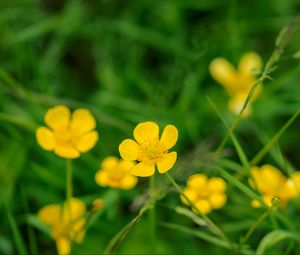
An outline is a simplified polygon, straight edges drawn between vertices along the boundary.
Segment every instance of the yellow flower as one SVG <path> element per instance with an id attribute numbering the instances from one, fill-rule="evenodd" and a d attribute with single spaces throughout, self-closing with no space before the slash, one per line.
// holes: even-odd
<path id="1" fill-rule="evenodd" d="M 101 168 L 96 174 L 95 179 L 97 184 L 101 186 L 109 186 L 114 188 L 125 189 L 130 189 L 134 187 L 137 183 L 137 177 L 132 175 L 130 171 L 135 165 L 133 162 L 124 160 L 123 159 L 119 160 L 115 157 L 108 157 L 102 162 L 101 167 Z"/>
<path id="2" fill-rule="evenodd" d="M 78 158 L 80 154 L 88 151 L 94 147 L 98 139 L 98 133 L 94 130 L 96 126 L 96 121 L 90 111 L 81 108 L 76 110 L 71 114 L 70 110 L 64 106 L 55 106 L 47 111 L 45 118 L 45 122 L 48 127 L 39 127 L 36 132 L 37 143 L 44 149 L 48 151 L 52 151 L 59 156 L 65 158 Z"/>
<path id="3" fill-rule="evenodd" d="M 217 177 L 213 177 L 208 179 L 206 175 L 202 174 L 196 174 L 189 177 L 187 183 L 187 187 L 183 191 L 188 198 L 196 207 L 201 213 L 206 214 L 210 212 L 214 209 L 218 209 L 224 206 L 227 200 L 227 197 L 225 193 L 226 189 L 226 182 L 221 178 Z M 190 205 L 188 201 L 181 195 L 181 199 L 184 204 Z"/>
<path id="4" fill-rule="evenodd" d="M 225 87 L 227 92 L 231 98 L 228 104 L 229 110 L 235 113 L 239 113 L 253 84 L 254 84 L 256 80 L 256 76 L 252 71 L 257 70 L 262 67 L 262 63 L 261 59 L 259 55 L 253 52 L 248 52 L 242 56 L 237 69 L 236 69 L 224 58 L 219 57 L 213 60 L 210 64 L 209 69 L 212 76 L 218 83 Z M 260 92 L 260 88 L 257 88 L 252 100 L 254 100 Z M 249 114 L 249 110 L 245 114 L 245 115 Z"/>
<path id="5" fill-rule="evenodd" d="M 84 237 L 85 233 L 84 228 L 86 221 L 84 217 L 86 212 L 86 208 L 85 204 L 80 199 L 72 198 L 70 202 L 70 211 L 71 217 L 69 217 L 69 210 L 67 202 L 62 206 L 58 204 L 51 204 L 44 207 L 38 212 L 38 217 L 40 221 L 47 225 L 51 228 L 51 236 L 56 242 L 57 249 L 59 254 L 65 255 L 70 254 L 71 248 L 71 242 L 73 241 L 77 243 L 80 243 Z"/>
<path id="6" fill-rule="evenodd" d="M 140 162 L 131 169 L 131 173 L 136 176 L 144 177 L 153 175 L 155 171 L 155 167 L 156 165 L 160 174 L 164 173 L 168 171 L 172 168 L 176 161 L 177 157 L 177 153 L 167 151 L 171 148 L 176 144 L 178 137 L 178 132 L 175 126 L 171 125 L 167 125 L 164 130 L 159 140 L 159 127 L 156 123 L 152 122 L 145 122 L 138 124 L 134 130 L 133 134 L 136 141 L 131 139 L 127 139 L 122 142 L 119 147 L 120 154 L 123 159 L 130 161 L 136 161 Z"/>
<path id="7" fill-rule="evenodd" d="M 300 187 L 300 177 L 298 171 L 293 175 L 291 179 L 286 178 L 281 172 L 280 170 L 270 165 L 264 165 L 260 167 L 254 167 L 251 169 L 251 173 L 254 180 L 249 179 L 249 182 L 252 187 L 257 189 L 262 195 L 262 200 L 267 206 L 271 206 L 271 199 L 276 196 L 280 199 L 281 203 L 281 207 L 284 207 L 289 200 L 297 196 L 297 187 Z M 257 200 L 252 200 L 252 206 L 257 208 L 261 206 Z"/>

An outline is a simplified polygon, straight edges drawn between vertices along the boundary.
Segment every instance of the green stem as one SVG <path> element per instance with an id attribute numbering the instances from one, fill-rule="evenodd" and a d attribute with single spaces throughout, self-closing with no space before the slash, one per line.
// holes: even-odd
<path id="1" fill-rule="evenodd" d="M 66 180 L 66 195 L 67 209 L 69 221 L 68 228 L 69 238 L 71 237 L 72 227 L 72 223 L 71 218 L 72 220 L 71 200 L 73 196 L 73 185 L 72 181 L 73 175 L 72 165 L 72 161 L 71 159 L 67 159 L 66 163 L 67 167 Z"/>
<path id="2" fill-rule="evenodd" d="M 263 221 L 270 213 L 273 209 L 277 208 L 277 206 L 276 204 L 272 204 L 272 206 L 271 206 L 267 209 L 265 211 L 258 219 L 249 229 L 243 238 L 242 237 L 239 246 L 237 247 L 236 254 L 239 254 L 240 251 L 243 246 L 248 240 L 253 233 L 254 231 Z"/>
<path id="3" fill-rule="evenodd" d="M 216 224 L 206 215 L 199 211 L 199 210 L 195 205 L 185 194 L 181 188 L 176 182 L 172 176 L 168 173 L 166 173 L 166 175 L 169 180 L 178 192 L 181 195 L 188 201 L 191 207 L 195 210 L 197 214 L 205 220 L 208 226 L 211 230 L 214 233 L 226 242 L 231 246 L 232 246 L 232 244 L 230 240 L 228 238 Z"/>
<path id="4" fill-rule="evenodd" d="M 154 201 L 151 210 L 150 208 L 149 215 L 149 221 L 150 237 L 151 253 L 154 254 L 156 253 L 156 214 L 155 207 L 155 203 Z M 153 174 L 150 179 L 149 187 L 149 191 L 151 197 L 154 192 L 155 186 L 155 174 Z"/>

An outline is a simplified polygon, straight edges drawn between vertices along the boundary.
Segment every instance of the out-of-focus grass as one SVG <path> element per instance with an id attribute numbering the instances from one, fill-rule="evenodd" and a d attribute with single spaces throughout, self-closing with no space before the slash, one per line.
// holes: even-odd
<path id="1" fill-rule="evenodd" d="M 27 248 L 33 247 L 36 237 L 39 252 L 52 255 L 55 249 L 54 244 L 46 235 L 41 234 L 38 224 L 29 214 L 35 214 L 43 205 L 64 200 L 65 170 L 64 161 L 38 147 L 34 134 L 35 128 L 42 123 L 45 111 L 52 105 L 65 104 L 71 107 L 87 107 L 95 114 L 100 138 L 97 147 L 74 162 L 74 194 L 90 202 L 93 198 L 102 197 L 106 202 L 105 210 L 98 217 L 90 228 L 83 244 L 74 248 L 76 252 L 101 253 L 109 240 L 138 213 L 129 206 L 147 187 L 145 179 L 141 179 L 138 187 L 133 190 L 124 192 L 98 187 L 94 181 L 94 175 L 102 159 L 110 155 L 118 155 L 118 144 L 125 138 L 131 136 L 131 130 L 138 121 L 153 120 L 163 125 L 171 123 L 178 127 L 180 136 L 176 149 L 181 158 L 200 144 L 206 153 L 212 152 L 227 132 L 225 127 L 206 97 L 210 97 L 228 124 L 235 117 L 226 110 L 227 96 L 222 88 L 213 81 L 208 72 L 208 64 L 214 57 L 223 56 L 236 63 L 244 52 L 257 51 L 266 62 L 274 48 L 274 41 L 279 30 L 299 12 L 300 6 L 297 0 L 238 1 L 192 0 L 86 1 L 72 0 L 66 1 L 0 0 L 0 185 L 13 217 L 25 242 L 32 242 Z M 299 60 L 292 57 L 299 49 L 300 37 L 298 33 L 292 40 L 272 77 L 274 81 L 265 83 L 263 91 L 254 105 L 253 115 L 240 123 L 234 134 L 249 161 L 256 154 L 300 107 Z M 250 208 L 250 198 L 236 191 L 236 187 L 232 185 L 229 189 L 229 201 L 223 210 L 211 213 L 212 217 L 235 242 L 263 212 Z M 158 251 L 166 253 L 224 254 L 224 249 L 182 232 L 166 228 L 162 225 L 158 234 Z M 299 169 L 300 163 L 298 150 L 300 139 L 298 118 L 262 162 L 279 165 L 286 174 L 291 169 Z M 147 219 L 143 217 L 119 249 L 125 253 L 145 253 L 149 252 Z M 0 204 L 0 254 L 13 254 L 18 252 L 1 197 Z M 157 220 L 191 227 L 194 223 L 164 206 L 181 202 L 176 195 L 165 197 L 158 205 Z M 280 227 L 288 228 L 284 220 L 299 216 L 300 205 L 296 201 L 284 211 L 283 220 L 274 226 L 269 219 L 262 224 L 262 228 L 249 242 L 255 246 L 265 234 Z M 228 156 L 223 166 L 230 175 L 243 168 L 234 149 L 234 144 L 228 142 Z M 184 169 L 180 177 L 183 182 L 191 172 L 206 170 L 199 167 L 195 169 Z M 22 202 L 22 188 L 26 194 L 27 210 Z M 294 219 L 293 226 L 299 233 L 300 221 Z M 300 252 L 295 243 L 291 243 L 291 252 Z M 248 185 L 243 179 L 238 185 Z"/>

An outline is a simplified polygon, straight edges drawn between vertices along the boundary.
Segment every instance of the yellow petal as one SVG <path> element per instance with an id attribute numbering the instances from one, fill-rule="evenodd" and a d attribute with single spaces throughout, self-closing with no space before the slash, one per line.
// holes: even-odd
<path id="1" fill-rule="evenodd" d="M 96 128 L 96 121 L 94 117 L 89 110 L 81 108 L 76 110 L 75 110 L 72 115 L 72 118 L 70 127 L 72 131 L 78 134 L 82 134 L 90 131 Z"/>
<path id="2" fill-rule="evenodd" d="M 70 110 L 65 106 L 57 106 L 48 110 L 45 116 L 45 122 L 49 128 L 50 127 L 53 130 L 62 130 L 67 129 L 70 121 Z"/>
<path id="3" fill-rule="evenodd" d="M 252 71 L 261 69 L 262 65 L 262 61 L 260 57 L 257 53 L 251 52 L 247 52 L 249 53 L 244 54 L 239 63 L 238 71 L 242 73 L 242 74 L 252 76 L 250 75 L 255 76 L 254 72 Z"/>
<path id="4" fill-rule="evenodd" d="M 170 152 L 172 153 L 165 154 L 163 158 L 163 159 L 158 162 L 157 161 L 158 172 L 162 174 L 166 172 L 171 169 L 174 165 L 176 161 L 177 157 L 177 153 L 175 152 Z"/>
<path id="5" fill-rule="evenodd" d="M 148 142 L 152 140 L 158 140 L 159 136 L 159 128 L 157 124 L 149 121 L 150 122 L 145 122 L 138 124 L 134 130 L 134 137 L 139 144 L 143 144 Z"/>
<path id="6" fill-rule="evenodd" d="M 202 213 L 204 214 L 208 214 L 211 210 L 212 209 L 210 204 L 207 200 L 203 199 L 199 200 L 195 203 L 196 208 Z"/>
<path id="7" fill-rule="evenodd" d="M 214 194 L 209 197 L 210 203 L 212 207 L 212 208 L 217 209 L 221 208 L 222 207 L 223 207 L 226 202 L 227 198 L 225 194 L 219 193 L 215 194 Z"/>
<path id="8" fill-rule="evenodd" d="M 38 218 L 44 223 L 50 226 L 52 226 L 60 223 L 61 215 L 61 206 L 60 206 L 56 204 L 52 204 L 44 207 L 38 212 Z"/>
<path id="9" fill-rule="evenodd" d="M 126 175 L 125 178 L 122 179 L 120 183 L 120 188 L 128 190 L 133 188 L 137 183 L 137 177 L 134 176 L 130 174 L 131 175 Z"/>
<path id="10" fill-rule="evenodd" d="M 211 191 L 218 192 L 224 192 L 226 189 L 226 182 L 221 178 L 217 177 L 213 177 L 211 178 L 210 178 L 208 182 L 209 188 Z"/>
<path id="11" fill-rule="evenodd" d="M 247 94 L 239 93 L 238 93 L 231 98 L 228 103 L 228 107 L 230 111 L 238 115 L 242 109 L 247 97 Z M 251 113 L 251 102 L 249 102 L 246 109 L 244 110 L 243 117 L 246 117 L 250 115 Z"/>
<path id="12" fill-rule="evenodd" d="M 170 149 L 171 148 L 176 144 L 178 137 L 178 131 L 176 127 L 172 125 L 167 125 L 164 129 L 161 137 L 160 142 L 166 150 Z"/>
<path id="13" fill-rule="evenodd" d="M 106 171 L 102 170 L 101 170 L 97 172 L 95 176 L 95 180 L 98 185 L 101 186 L 108 186 L 109 181 L 109 177 Z"/>
<path id="14" fill-rule="evenodd" d="M 199 188 L 203 187 L 206 184 L 207 180 L 207 176 L 203 174 L 195 174 L 191 176 L 188 179 L 187 183 L 188 187 Z"/>
<path id="15" fill-rule="evenodd" d="M 147 164 L 143 162 L 141 162 L 137 164 L 131 169 L 131 173 L 135 176 L 146 177 L 153 175 L 155 170 L 155 166 L 153 165 Z"/>
<path id="16" fill-rule="evenodd" d="M 73 240 L 77 243 L 81 243 L 83 239 L 85 234 L 84 227 L 86 223 L 86 220 L 84 218 L 80 218 L 80 219 L 73 223 L 72 228 L 72 234 L 71 232 L 72 240 Z"/>
<path id="17" fill-rule="evenodd" d="M 183 191 L 183 192 L 188 199 L 193 203 L 196 201 L 197 197 L 197 193 L 196 189 L 190 188 L 185 188 Z M 188 200 L 183 196 L 181 195 L 180 197 L 183 203 L 190 206 L 190 204 Z"/>
<path id="18" fill-rule="evenodd" d="M 71 159 L 78 158 L 80 155 L 79 151 L 73 147 L 69 146 L 57 146 L 56 148 L 55 146 L 54 152 L 59 156 L 63 158 L 69 158 Z"/>
<path id="19" fill-rule="evenodd" d="M 76 145 L 76 147 L 79 151 L 83 153 L 88 151 L 92 149 L 95 145 L 98 139 L 98 133 L 96 131 L 92 131 L 85 134 L 80 137 Z"/>
<path id="20" fill-rule="evenodd" d="M 49 151 L 53 150 L 56 144 L 54 139 L 54 135 L 52 131 L 49 129 L 45 127 L 41 127 L 37 129 L 36 134 L 36 138 L 39 145 L 44 149 Z"/>
<path id="21" fill-rule="evenodd" d="M 69 255 L 71 251 L 71 246 L 70 242 L 67 238 L 63 237 L 61 237 L 56 240 L 56 242 L 57 250 L 59 255 Z"/>
<path id="22" fill-rule="evenodd" d="M 63 213 L 63 218 L 65 223 L 68 223 L 70 218 L 71 218 L 72 222 L 75 222 L 79 220 L 83 217 L 86 211 L 86 206 L 84 202 L 76 198 L 71 198 L 70 205 L 68 203 L 68 201 L 67 200 L 64 204 Z M 69 205 L 70 206 L 71 215 L 69 215 Z M 72 217 L 69 217 L 70 216 Z"/>
<path id="23" fill-rule="evenodd" d="M 106 169 L 110 169 L 116 167 L 119 161 L 116 157 L 112 156 L 108 156 L 110 157 L 107 157 L 103 160 L 101 164 L 101 168 Z"/>
<path id="24" fill-rule="evenodd" d="M 134 162 L 130 161 L 122 160 L 123 159 L 119 160 L 119 168 L 123 170 L 122 171 L 126 172 L 130 172 L 130 171 L 136 164 Z"/>
<path id="25" fill-rule="evenodd" d="M 260 202 L 257 200 L 252 200 L 251 202 L 251 206 L 255 208 L 260 208 L 261 206 Z"/>
<path id="26" fill-rule="evenodd" d="M 119 151 L 122 158 L 126 160 L 137 160 L 140 148 L 140 144 L 139 146 L 135 141 L 130 139 L 125 139 L 119 146 Z"/>
<path id="27" fill-rule="evenodd" d="M 226 59 L 222 58 L 215 58 L 210 64 L 209 69 L 212 76 L 218 83 L 222 85 L 230 92 L 234 91 L 236 86 L 237 73 L 235 69 Z"/>

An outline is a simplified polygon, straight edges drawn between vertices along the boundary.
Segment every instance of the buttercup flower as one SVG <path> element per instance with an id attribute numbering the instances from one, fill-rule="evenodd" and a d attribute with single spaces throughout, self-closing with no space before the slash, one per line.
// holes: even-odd
<path id="1" fill-rule="evenodd" d="M 281 172 L 281 171 L 273 166 L 269 165 L 264 165 L 260 167 L 253 167 L 251 170 L 252 176 L 254 180 L 249 179 L 249 183 L 253 188 L 258 190 L 262 195 L 261 197 L 263 201 L 267 206 L 271 206 L 271 199 L 276 196 L 280 199 L 281 203 L 281 207 L 285 206 L 289 200 L 295 198 L 299 194 L 300 182 L 300 177 L 299 172 L 294 173 L 290 179 L 286 178 Z M 256 208 L 261 206 L 257 200 L 253 200 L 251 204 Z"/>
<path id="2" fill-rule="evenodd" d="M 210 64 L 209 69 L 212 76 L 218 83 L 225 87 L 227 92 L 231 98 L 228 103 L 229 110 L 237 114 L 240 112 L 250 90 L 252 86 L 256 81 L 256 77 L 253 71 L 258 70 L 262 67 L 262 63 L 261 59 L 258 54 L 252 52 L 248 52 L 242 56 L 237 69 L 236 69 L 224 58 L 219 57 L 214 59 Z M 252 102 L 256 98 L 260 91 L 260 88 L 257 88 L 252 98 Z M 246 115 L 250 113 L 250 109 L 247 107 L 244 113 Z"/>
<path id="3" fill-rule="evenodd" d="M 225 193 L 226 189 L 226 182 L 221 178 L 217 177 L 207 178 L 207 176 L 203 174 L 196 174 L 189 177 L 187 181 L 187 187 L 183 191 L 187 197 L 195 206 L 201 213 L 206 214 L 210 212 L 214 209 L 219 209 L 224 206 L 227 200 L 227 197 Z M 181 199 L 184 204 L 190 205 L 189 201 L 185 197 L 181 196 Z"/>
<path id="4" fill-rule="evenodd" d="M 65 255 L 70 254 L 71 248 L 71 242 L 80 243 L 85 235 L 84 226 L 86 222 L 84 217 L 86 212 L 86 207 L 84 203 L 80 200 L 73 197 L 70 202 L 70 213 L 71 217 L 69 217 L 69 211 L 68 204 L 65 202 L 63 206 L 56 204 L 51 204 L 44 207 L 38 212 L 38 217 L 40 221 L 47 225 L 51 228 L 51 236 L 56 242 L 57 249 L 59 254 Z"/>
<path id="5" fill-rule="evenodd" d="M 125 189 L 130 189 L 134 187 L 137 183 L 137 177 L 132 175 L 130 171 L 136 165 L 132 162 L 121 159 L 120 160 L 115 157 L 108 157 L 102 162 L 101 167 L 101 168 L 96 174 L 95 179 L 97 184 L 101 186 L 109 186 L 114 188 Z"/>
<path id="6" fill-rule="evenodd" d="M 65 106 L 55 106 L 47 111 L 45 118 L 45 122 L 48 127 L 39 127 L 36 132 L 37 143 L 44 149 L 48 151 L 52 151 L 59 156 L 65 158 L 78 158 L 80 154 L 88 151 L 94 147 L 98 139 L 98 133 L 94 130 L 96 126 L 96 121 L 92 114 L 86 109 L 81 108 L 76 110 L 71 114 L 70 110 Z"/>
<path id="7" fill-rule="evenodd" d="M 162 174 L 168 171 L 172 168 L 176 161 L 177 157 L 177 153 L 167 151 L 171 148 L 176 144 L 178 137 L 178 132 L 175 126 L 171 125 L 167 125 L 164 130 L 159 140 L 159 127 L 156 123 L 152 122 L 144 122 L 139 124 L 138 124 L 134 130 L 133 134 L 136 141 L 131 139 L 127 139 L 122 142 L 119 147 L 120 154 L 123 159 L 130 161 L 138 161 L 138 163 L 131 169 L 131 173 L 136 176 L 144 177 L 153 175 L 155 171 L 155 165 L 158 169 L 158 172 Z"/>

